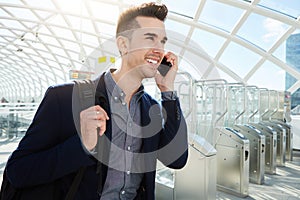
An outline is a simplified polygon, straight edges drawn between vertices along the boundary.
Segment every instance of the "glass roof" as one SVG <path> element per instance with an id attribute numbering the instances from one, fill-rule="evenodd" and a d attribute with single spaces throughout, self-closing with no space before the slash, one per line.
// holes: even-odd
<path id="1" fill-rule="evenodd" d="M 179 55 L 180 61 L 180 70 L 189 72 L 196 79 L 220 78 L 225 79 L 229 82 L 239 82 L 260 87 L 278 90 L 286 90 L 285 81 L 287 73 L 295 79 L 295 83 L 286 89 L 293 93 L 299 88 L 300 72 L 286 62 L 286 40 L 292 35 L 300 33 L 300 0 L 192 0 L 188 1 L 157 0 L 157 2 L 166 4 L 169 9 L 169 14 L 165 24 L 169 39 L 166 49 L 173 51 Z M 4 97 L 12 102 L 18 100 L 29 101 L 33 98 L 40 100 L 49 86 L 54 84 L 63 83 L 70 80 L 70 70 L 83 70 L 95 73 L 96 66 L 90 67 L 91 63 L 99 64 L 103 56 L 112 57 L 118 57 L 113 41 L 116 23 L 119 13 L 131 5 L 149 2 L 144 0 L 50 0 L 0 0 L 0 98 Z M 118 61 L 109 60 L 118 65 Z"/>

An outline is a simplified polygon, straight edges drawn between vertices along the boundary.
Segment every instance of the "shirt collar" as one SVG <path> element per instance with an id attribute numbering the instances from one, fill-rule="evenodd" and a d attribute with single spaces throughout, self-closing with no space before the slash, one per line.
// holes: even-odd
<path id="1" fill-rule="evenodd" d="M 118 86 L 112 76 L 112 73 L 117 69 L 110 69 L 105 75 L 104 80 L 106 85 L 107 91 L 109 95 L 110 96 L 114 98 L 118 98 L 123 99 L 125 98 L 125 94 L 122 89 Z M 139 100 L 142 96 L 144 93 L 144 86 L 141 84 L 137 91 L 134 95 Z"/>

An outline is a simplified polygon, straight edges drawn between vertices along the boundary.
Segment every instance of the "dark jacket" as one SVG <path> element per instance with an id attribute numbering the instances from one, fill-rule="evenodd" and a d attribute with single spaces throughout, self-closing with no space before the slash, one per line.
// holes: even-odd
<path id="1" fill-rule="evenodd" d="M 12 154 L 7 163 L 7 174 L 9 179 L 13 186 L 19 188 L 31 188 L 29 191 L 49 183 L 53 184 L 55 197 L 63 200 L 76 173 L 81 167 L 86 166 L 85 172 L 76 194 L 75 199 L 82 200 L 98 200 L 107 175 L 107 166 L 97 161 L 95 157 L 85 151 L 76 130 L 72 110 L 72 101 L 73 83 L 50 87 L 47 91 L 25 136 L 21 141 L 18 147 Z M 156 152 L 145 158 L 145 166 L 156 166 L 156 159 L 158 159 L 172 168 L 178 169 L 183 167 L 186 163 L 188 154 L 187 147 L 187 130 L 185 121 L 183 118 L 178 99 L 174 101 L 165 101 L 161 104 L 166 111 L 167 115 L 164 128 L 156 134 L 144 132 L 152 136 L 143 139 L 142 153 Z M 141 101 L 142 125 L 147 126 L 152 119 L 158 128 L 162 125 L 161 109 L 151 109 L 149 114 L 149 110 L 151 106 L 158 103 L 145 92 Z M 155 199 L 154 195 L 155 183 L 155 171 L 145 172 L 137 198 L 149 200 Z M 110 112 L 109 103 L 105 87 L 103 75 L 98 79 L 94 81 L 97 86 L 95 102 L 105 109 L 110 118 Z M 101 137 L 99 137 L 98 148 L 97 150 L 106 160 L 109 156 L 109 143 L 101 144 Z M 40 196 L 36 197 L 34 192 L 30 192 L 26 189 L 26 193 L 24 199 L 44 199 Z M 111 121 L 108 119 L 105 135 L 111 140 Z M 180 152 L 179 157 L 172 158 L 172 155 L 179 154 L 175 152 Z M 150 116 L 158 116 L 154 118 L 150 119 Z M 160 148 L 165 146 L 168 148 Z"/>

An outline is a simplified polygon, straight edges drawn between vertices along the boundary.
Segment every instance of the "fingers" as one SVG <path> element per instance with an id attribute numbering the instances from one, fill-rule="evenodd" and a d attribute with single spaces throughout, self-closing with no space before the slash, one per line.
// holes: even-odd
<path id="1" fill-rule="evenodd" d="M 96 126 L 97 134 L 101 136 L 103 135 L 106 130 L 106 121 L 104 120 L 95 120 L 96 122 Z"/>
<path id="2" fill-rule="evenodd" d="M 167 52 L 167 54 L 165 54 L 165 57 L 168 59 L 166 60 L 172 64 L 172 67 L 171 70 L 172 68 L 175 69 L 177 72 L 178 68 L 178 58 L 175 54 L 171 52 Z"/>
<path id="3" fill-rule="evenodd" d="M 97 130 L 97 132 L 99 135 L 103 135 L 106 129 L 106 120 L 109 120 L 109 118 L 105 110 L 98 105 L 94 106 L 93 106 L 85 110 L 80 113 L 81 122 L 83 123 L 89 133 L 92 130 L 96 132 L 95 130 Z"/>
<path id="4" fill-rule="evenodd" d="M 101 120 L 109 120 L 109 118 L 105 110 L 98 105 L 96 105 L 95 107 L 94 105 L 94 110 L 96 113 L 96 119 Z M 93 107 L 90 108 L 93 109 Z"/>

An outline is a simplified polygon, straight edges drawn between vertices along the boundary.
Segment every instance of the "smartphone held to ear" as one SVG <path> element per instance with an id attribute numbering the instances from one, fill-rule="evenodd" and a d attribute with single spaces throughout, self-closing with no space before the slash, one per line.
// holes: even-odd
<path id="1" fill-rule="evenodd" d="M 160 64 L 158 68 L 159 73 L 163 76 L 165 76 L 169 70 L 172 66 L 173 65 L 169 62 L 168 62 L 166 57 L 164 57 Z"/>

